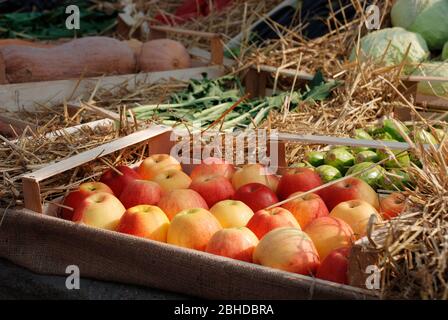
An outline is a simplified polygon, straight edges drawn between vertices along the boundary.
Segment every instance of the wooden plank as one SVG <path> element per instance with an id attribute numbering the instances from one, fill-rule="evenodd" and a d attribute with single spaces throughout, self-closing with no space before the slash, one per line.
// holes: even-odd
<path id="1" fill-rule="evenodd" d="M 173 33 L 199 37 L 212 39 L 216 37 L 219 37 L 219 34 L 215 33 L 206 32 L 190 30 L 186 29 L 167 26 L 151 26 L 150 29 L 151 30 L 168 33 Z"/>
<path id="2" fill-rule="evenodd" d="M 224 61 L 224 49 L 221 37 L 220 36 L 216 36 L 216 37 L 211 38 L 211 64 L 218 65 L 222 65 Z"/>
<path id="3" fill-rule="evenodd" d="M 40 193 L 40 186 L 39 181 L 33 178 L 25 177 L 22 179 L 22 183 L 24 199 L 24 204 L 25 208 L 33 211 L 39 213 L 43 213 L 43 208 Z"/>
<path id="4" fill-rule="evenodd" d="M 188 52 L 193 56 L 204 60 L 211 61 L 211 53 L 208 51 L 200 48 L 194 47 L 188 50 Z M 224 56 L 222 64 L 227 67 L 230 67 L 236 64 L 236 61 L 232 59 L 226 58 Z"/>
<path id="5" fill-rule="evenodd" d="M 436 82 L 448 82 L 448 77 L 444 77 L 428 76 L 406 76 L 401 78 L 402 81 L 419 82 L 425 81 Z"/>
<path id="6" fill-rule="evenodd" d="M 88 78 L 80 81 L 76 79 L 13 84 L 8 84 L 0 86 L 0 106 L 9 111 L 17 111 L 24 109 L 31 111 L 35 109 L 36 103 L 45 104 L 59 104 L 65 101 L 70 101 L 90 94 L 100 80 L 100 87 L 110 90 L 113 90 L 120 86 L 127 84 L 128 89 L 132 90 L 137 83 L 155 83 L 163 80 L 176 79 L 186 81 L 190 79 L 202 79 L 202 73 L 207 73 L 209 78 L 216 78 L 224 75 L 224 68 L 221 66 L 210 66 L 170 71 L 111 76 L 99 78 Z"/>
<path id="7" fill-rule="evenodd" d="M 25 121 L 15 118 L 0 114 L 0 121 L 5 122 L 3 123 L 9 124 L 15 128 L 13 129 L 18 129 L 17 132 L 17 133 L 21 133 L 26 127 L 30 127 L 30 129 L 35 130 L 38 128 L 35 125 Z"/>
<path id="8" fill-rule="evenodd" d="M 166 132 L 171 132 L 172 128 L 165 126 L 156 125 L 144 130 L 139 131 L 124 137 L 81 153 L 48 166 L 33 172 L 22 175 L 22 179 L 33 179 L 38 182 L 58 174 L 74 168 L 89 162 L 98 158 L 150 139 Z"/>
<path id="9" fill-rule="evenodd" d="M 266 65 L 261 65 L 257 66 L 253 65 L 252 68 L 259 71 L 263 71 L 277 74 L 281 76 L 288 77 L 296 77 L 297 75 L 297 79 L 307 80 L 308 81 L 313 79 L 314 77 L 313 75 L 304 71 L 298 71 L 294 69 L 281 69 L 274 67 Z"/>
<path id="10" fill-rule="evenodd" d="M 120 121 L 120 116 L 118 113 L 108 110 L 105 109 L 86 102 L 68 102 L 67 105 L 74 108 L 78 109 L 78 110 L 83 107 L 89 110 L 102 117 L 113 120 L 118 121 Z"/>
<path id="11" fill-rule="evenodd" d="M 417 92 L 416 98 L 416 102 L 425 105 L 437 107 L 440 109 L 447 110 L 448 112 L 448 98 L 446 97 L 431 96 L 419 94 Z"/>
<path id="12" fill-rule="evenodd" d="M 320 144 L 338 146 L 336 145 L 341 145 L 353 147 L 365 147 L 381 149 L 387 148 L 393 150 L 406 150 L 410 148 L 409 144 L 401 142 L 382 141 L 374 140 L 366 140 L 349 138 L 335 137 L 326 136 L 308 135 L 300 135 L 289 133 L 278 133 L 278 139 L 282 141 L 286 141 L 295 142 L 306 144 Z"/>

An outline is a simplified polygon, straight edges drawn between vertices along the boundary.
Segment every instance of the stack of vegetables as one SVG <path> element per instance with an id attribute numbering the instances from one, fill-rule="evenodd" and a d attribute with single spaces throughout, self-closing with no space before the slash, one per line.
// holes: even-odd
<path id="1" fill-rule="evenodd" d="M 320 175 L 324 182 L 328 182 L 340 178 L 344 175 L 349 175 L 357 172 L 364 171 L 358 176 L 363 180 L 376 189 L 396 191 L 395 190 L 403 190 L 405 187 L 412 188 L 413 184 L 407 173 L 407 168 L 412 165 L 421 166 L 421 164 L 417 157 L 407 151 L 378 149 L 363 147 L 352 148 L 344 146 L 337 146 L 328 150 L 316 151 L 311 151 L 306 154 L 303 162 L 294 164 L 294 166 L 301 167 L 310 167 L 315 169 Z M 423 129 L 405 125 L 397 120 L 385 119 L 380 126 L 373 126 L 367 129 L 356 129 L 353 138 L 357 139 L 406 142 L 400 132 L 404 132 L 410 139 L 417 143 L 436 145 L 443 137 L 445 133 L 442 129 L 434 128 L 432 133 Z M 389 157 L 391 151 L 395 155 L 394 159 L 382 161 Z M 375 164 L 381 160 L 381 164 Z"/>
<path id="2" fill-rule="evenodd" d="M 409 74 L 439 77 L 448 77 L 448 1 L 444 0 L 397 0 L 391 11 L 391 17 L 393 28 L 387 28 L 369 33 L 361 39 L 359 48 L 354 48 L 350 59 L 357 57 L 361 60 L 368 58 L 386 66 L 400 65 L 403 63 L 405 73 Z M 421 82 L 417 90 L 423 94 L 429 95 L 448 96 L 448 82 L 434 81 L 430 82 Z"/>
<path id="3" fill-rule="evenodd" d="M 132 109 L 138 120 L 153 120 L 159 123 L 172 126 L 183 125 L 192 128 L 193 122 L 198 122 L 202 128 L 207 128 L 214 123 L 220 123 L 216 127 L 224 131 L 232 131 L 236 129 L 255 128 L 266 118 L 271 110 L 278 110 L 287 104 L 289 110 L 295 110 L 301 103 L 324 100 L 339 83 L 335 81 L 324 82 L 321 72 L 317 72 L 309 87 L 302 93 L 298 91 L 291 92 L 283 92 L 269 97 L 249 99 L 244 99 L 244 90 L 238 78 L 232 76 L 228 76 L 212 80 L 205 76 L 200 80 L 192 79 L 185 91 L 173 94 L 165 104 L 145 105 L 139 106 Z"/>

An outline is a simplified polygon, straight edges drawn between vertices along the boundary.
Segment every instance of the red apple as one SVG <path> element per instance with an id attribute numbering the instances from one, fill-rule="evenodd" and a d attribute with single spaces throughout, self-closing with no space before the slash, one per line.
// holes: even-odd
<path id="1" fill-rule="evenodd" d="M 169 225 L 168 217 L 165 214 L 160 208 L 150 205 L 140 205 L 127 209 L 121 218 L 116 231 L 161 242 L 166 242 L 167 233 Z"/>
<path id="2" fill-rule="evenodd" d="M 283 200 L 292 194 L 299 191 L 303 192 L 308 191 L 322 185 L 322 181 L 318 173 L 308 168 L 302 168 L 294 168 L 288 169 L 284 175 L 280 179 L 278 186 L 277 193 L 280 199 Z"/>
<path id="3" fill-rule="evenodd" d="M 116 167 L 115 166 L 115 170 L 109 169 L 103 173 L 100 179 L 101 182 L 109 186 L 112 190 L 115 196 L 119 197 L 123 189 L 129 181 L 136 179 L 141 179 L 140 175 L 134 170 L 127 166 L 121 165 Z M 118 174 L 117 170 L 122 173 L 122 175 Z"/>
<path id="4" fill-rule="evenodd" d="M 330 216 L 333 217 L 338 218 L 346 222 L 351 227 L 355 234 L 358 239 L 366 235 L 368 226 L 369 220 L 372 215 L 376 216 L 378 222 L 382 221 L 382 218 L 376 209 L 371 205 L 367 202 L 362 200 L 352 200 L 340 203 L 330 212 Z"/>
<path id="5" fill-rule="evenodd" d="M 232 184 L 235 190 L 237 190 L 241 187 L 247 184 L 252 183 L 260 183 L 265 185 L 275 192 L 276 192 L 278 183 L 278 178 L 273 174 L 269 173 L 268 169 L 264 166 L 260 164 L 246 164 L 241 168 L 234 173 L 232 177 Z"/>
<path id="6" fill-rule="evenodd" d="M 320 279 L 348 285 L 348 274 L 347 276 L 348 268 L 348 257 L 350 253 L 350 248 L 344 247 L 331 251 L 327 256 L 322 262 L 316 273 L 316 277 Z"/>
<path id="7" fill-rule="evenodd" d="M 322 198 L 327 206 L 328 210 L 330 211 L 340 203 L 346 201 L 360 199 L 358 200 L 363 200 L 369 203 L 379 211 L 379 203 L 378 196 L 374 189 L 368 184 L 359 178 L 351 177 L 323 189 L 319 194 Z"/>
<path id="8" fill-rule="evenodd" d="M 169 170 L 182 170 L 180 163 L 173 157 L 167 154 L 154 154 L 144 160 L 140 165 L 137 170 L 141 177 L 146 180 L 152 180 L 158 174 L 164 171 Z"/>
<path id="9" fill-rule="evenodd" d="M 299 223 L 303 230 L 310 222 L 319 217 L 328 216 L 329 212 L 323 200 L 317 194 L 311 193 L 299 198 L 292 200 L 289 202 L 285 203 L 282 207 L 290 211 Z M 290 198 L 303 193 L 304 192 L 295 192 L 287 198 Z"/>
<path id="10" fill-rule="evenodd" d="M 206 252 L 234 259 L 248 262 L 252 262 L 252 258 L 253 252 L 258 243 L 258 239 L 252 231 L 245 227 L 241 227 L 239 228 L 231 228 L 223 229 L 215 233 L 207 244 Z"/>
<path id="11" fill-rule="evenodd" d="M 173 219 L 176 214 L 186 209 L 198 208 L 202 208 L 208 210 L 209 208 L 206 202 L 199 193 L 193 190 L 189 189 L 175 189 L 163 195 L 157 205 L 159 206 L 168 217 L 170 221 Z"/>
<path id="12" fill-rule="evenodd" d="M 289 211 L 281 207 L 277 207 L 272 209 L 266 210 L 261 210 L 257 211 L 247 224 L 247 227 L 254 232 L 256 236 L 261 240 L 265 234 L 274 229 L 284 227 L 292 227 L 300 229 L 300 226 L 297 221 L 294 217 Z"/>
<path id="13" fill-rule="evenodd" d="M 203 251 L 205 251 L 207 244 L 213 235 L 222 228 L 217 219 L 207 210 L 199 208 L 185 210 L 177 214 L 173 219 L 168 230 L 167 243 L 187 248 Z"/>
<path id="14" fill-rule="evenodd" d="M 211 175 L 207 176 L 205 175 L 196 178 L 189 187 L 199 193 L 206 201 L 208 206 L 211 207 L 216 203 L 223 200 L 231 199 L 235 192 L 230 181 L 226 178 L 222 176 L 218 175 Z"/>
<path id="15" fill-rule="evenodd" d="M 129 182 L 125 187 L 121 193 L 119 198 L 122 203 L 126 209 L 139 205 L 154 205 L 158 203 L 161 197 L 161 188 L 156 182 L 145 180 L 136 179 Z"/>
<path id="16" fill-rule="evenodd" d="M 312 240 L 322 261 L 333 250 L 343 247 L 350 247 L 355 239 L 353 230 L 347 223 L 340 219 L 328 216 L 312 220 L 304 230 Z"/>
<path id="17" fill-rule="evenodd" d="M 234 200 L 238 200 L 243 202 L 251 208 L 254 212 L 258 211 L 278 202 L 279 201 L 276 195 L 270 188 L 265 185 L 258 183 L 250 183 L 239 188 L 233 197 Z"/>
<path id="18" fill-rule="evenodd" d="M 399 192 L 394 192 L 382 199 L 381 198 L 380 205 L 381 208 L 380 211 L 384 219 L 388 220 L 393 218 L 401 214 L 403 211 L 405 207 L 406 198 L 405 195 Z"/>
<path id="19" fill-rule="evenodd" d="M 120 201 L 112 194 L 104 192 L 97 192 L 84 199 L 79 206 L 75 209 L 72 221 L 82 223 L 99 228 L 111 230 L 115 230 L 122 216 L 126 210 Z"/>
<path id="20" fill-rule="evenodd" d="M 225 177 L 230 180 L 235 171 L 235 167 L 233 165 L 226 162 L 222 160 L 217 158 L 210 157 L 205 159 L 204 159 L 202 163 L 194 167 L 190 175 L 191 179 L 194 180 L 198 177 L 203 176 L 216 175 L 220 175 Z"/>
<path id="21" fill-rule="evenodd" d="M 71 192 L 64 198 L 63 205 L 67 207 L 72 208 L 72 210 L 66 208 L 62 208 L 61 217 L 66 220 L 72 220 L 73 215 L 75 210 L 83 200 L 92 194 L 99 192 L 104 192 L 108 193 L 113 194 L 113 192 L 106 184 L 99 182 L 86 182 L 88 183 L 83 183 L 79 186 L 77 190 Z"/>
<path id="22" fill-rule="evenodd" d="M 307 275 L 314 274 L 320 265 L 319 256 L 313 243 L 307 234 L 296 228 L 292 228 L 285 227 L 273 230 L 266 234 L 260 241 L 254 251 L 253 258 L 254 263 L 273 268 L 300 274 Z"/>

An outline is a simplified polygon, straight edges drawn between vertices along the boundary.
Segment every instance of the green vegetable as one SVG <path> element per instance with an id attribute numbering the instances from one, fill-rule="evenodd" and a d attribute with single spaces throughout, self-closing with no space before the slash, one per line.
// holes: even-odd
<path id="1" fill-rule="evenodd" d="M 401 27 L 420 34 L 426 41 L 431 50 L 437 49 L 442 49 L 443 46 L 448 39 L 448 1 L 444 0 L 398 0 L 394 5 L 391 11 L 392 22 L 393 26 Z"/>
<path id="2" fill-rule="evenodd" d="M 427 131 L 423 129 L 418 129 L 414 131 L 415 137 L 415 142 L 421 143 L 424 144 L 434 144 L 434 145 L 438 143 L 436 138 L 430 133 Z"/>
<path id="3" fill-rule="evenodd" d="M 447 133 L 447 131 L 446 133 L 443 129 L 435 128 L 434 127 L 435 134 L 437 139 L 441 142 L 444 138 Z"/>
<path id="4" fill-rule="evenodd" d="M 325 164 L 332 166 L 338 169 L 341 173 L 345 173 L 354 163 L 355 157 L 345 148 L 338 147 L 340 148 L 331 149 L 331 150 L 327 152 L 325 159 Z"/>
<path id="5" fill-rule="evenodd" d="M 387 168 L 407 167 L 411 164 L 410 158 L 408 152 L 404 152 L 400 150 L 390 150 L 390 151 L 396 157 L 389 160 L 385 161 L 384 166 Z M 385 159 L 389 157 L 390 153 L 385 150 L 379 150 L 377 153 L 380 160 L 380 161 Z"/>
<path id="6" fill-rule="evenodd" d="M 395 120 L 395 122 L 391 119 L 385 119 L 383 122 L 383 127 L 385 131 L 386 132 L 394 139 L 398 141 L 405 142 L 405 140 L 401 134 L 399 129 L 407 135 L 409 134 L 410 130 L 402 123 L 398 120 Z"/>
<path id="7" fill-rule="evenodd" d="M 417 167 L 422 168 L 423 166 L 419 158 L 413 153 L 410 154 L 410 159 L 412 163 L 416 165 Z"/>
<path id="8" fill-rule="evenodd" d="M 316 171 L 320 176 L 323 182 L 325 183 L 341 178 L 342 176 L 341 172 L 336 168 L 332 166 L 328 165 L 322 165 L 318 167 L 317 166 Z"/>
<path id="9" fill-rule="evenodd" d="M 448 60 L 448 41 L 447 41 L 444 46 L 442 52 L 441 58 L 445 61 Z"/>
<path id="10" fill-rule="evenodd" d="M 347 172 L 346 176 L 366 169 L 373 165 L 373 167 L 362 173 L 356 176 L 363 180 L 367 183 L 374 188 L 378 187 L 384 176 L 385 171 L 380 165 L 376 165 L 372 162 L 364 162 L 353 165 Z"/>
<path id="11" fill-rule="evenodd" d="M 324 164 L 325 154 L 324 152 L 314 151 L 310 151 L 312 152 L 308 152 L 305 157 L 305 160 L 312 165 L 312 166 L 317 167 Z"/>
<path id="12" fill-rule="evenodd" d="M 419 63 L 426 59 L 429 55 L 429 51 L 425 41 L 421 35 L 407 31 L 402 28 L 388 28 L 377 31 L 370 32 L 360 40 L 360 47 L 359 58 L 361 61 L 371 59 L 375 62 L 387 66 L 400 65 L 406 57 L 405 64 L 414 64 Z M 350 58 L 351 62 L 355 60 L 357 55 L 356 48 L 353 48 Z M 408 49 L 410 47 L 408 55 L 405 55 Z"/>
<path id="13" fill-rule="evenodd" d="M 394 139 L 389 133 L 385 132 L 381 134 L 380 134 L 377 136 L 376 137 L 377 140 L 386 141 L 398 141 Z"/>
<path id="14" fill-rule="evenodd" d="M 297 162 L 299 163 L 295 163 L 289 166 L 292 168 L 309 168 L 313 170 L 315 169 L 311 164 L 303 162 Z"/>
<path id="15" fill-rule="evenodd" d="M 143 105 L 135 107 L 131 110 L 135 113 L 137 119 L 142 120 L 152 119 L 170 126 L 183 125 L 189 126 L 194 121 L 200 122 L 202 128 L 206 128 L 219 119 L 223 117 L 222 122 L 216 124 L 216 129 L 228 130 L 232 131 L 238 128 L 242 129 L 257 127 L 269 114 L 271 110 L 279 109 L 287 99 L 290 105 L 290 110 L 294 110 L 303 101 L 322 99 L 329 95 L 332 89 L 340 83 L 336 82 L 325 83 L 322 76 L 318 72 L 306 92 L 283 92 L 273 96 L 249 100 L 239 101 L 243 96 L 243 89 L 238 79 L 233 76 L 227 76 L 216 79 L 208 79 L 205 74 L 202 80 L 191 79 L 186 90 L 173 94 L 166 103 L 151 105 Z M 228 113 L 235 103 L 237 105 Z"/>
<path id="16" fill-rule="evenodd" d="M 355 129 L 355 133 L 354 137 L 355 139 L 366 140 L 373 140 L 372 136 L 366 131 L 362 129 Z M 356 154 L 364 151 L 373 150 L 372 148 L 364 147 L 355 147 L 357 148 L 353 148 L 353 152 Z"/>
<path id="17" fill-rule="evenodd" d="M 419 76 L 426 76 L 441 77 L 448 78 L 448 62 L 434 62 L 430 63 L 424 63 L 420 65 L 415 69 L 412 74 Z M 445 97 L 448 97 L 448 81 L 419 81 L 417 88 L 418 93 L 425 95 L 433 95 Z"/>
<path id="18" fill-rule="evenodd" d="M 385 190 L 404 190 L 406 186 L 407 187 L 412 187 L 413 183 L 411 181 L 409 174 L 408 175 L 405 171 L 398 169 L 389 169 L 384 176 L 381 182 L 380 183 L 380 187 Z"/>
<path id="19" fill-rule="evenodd" d="M 364 162 L 378 162 L 379 160 L 379 158 L 376 152 L 369 150 L 365 151 L 364 151 L 357 154 L 355 158 L 355 162 L 356 164 Z"/>

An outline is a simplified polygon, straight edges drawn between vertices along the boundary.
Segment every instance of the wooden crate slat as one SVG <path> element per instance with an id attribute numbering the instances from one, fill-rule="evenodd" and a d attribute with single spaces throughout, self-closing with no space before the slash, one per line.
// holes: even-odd
<path id="1" fill-rule="evenodd" d="M 127 83 L 128 90 L 134 88 L 137 83 L 155 83 L 162 80 L 176 79 L 183 81 L 187 81 L 191 79 L 201 79 L 203 73 L 207 73 L 210 78 L 216 78 L 224 75 L 224 70 L 222 66 L 210 66 L 194 68 L 170 71 L 111 76 L 99 78 L 89 78 L 81 80 L 76 79 L 66 80 L 48 81 L 14 84 L 8 84 L 0 86 L 0 107 L 4 108 L 9 111 L 19 111 L 23 109 L 30 111 L 34 110 L 36 103 L 45 104 L 49 103 L 54 104 L 61 103 L 72 100 L 80 96 L 90 93 L 100 80 L 100 87 L 111 90 Z"/>
<path id="2" fill-rule="evenodd" d="M 21 179 L 33 179 L 37 181 L 41 181 L 53 176 L 89 162 L 98 158 L 112 153 L 147 140 L 151 138 L 172 130 L 170 127 L 164 126 L 151 126 L 150 128 L 136 132 L 124 137 L 97 147 L 86 151 L 48 166 L 33 172 L 23 175 Z"/>

